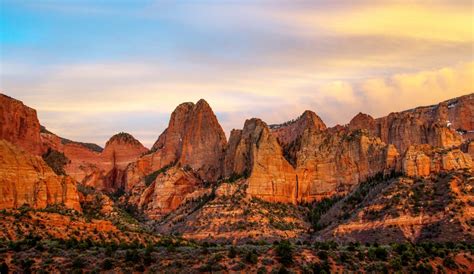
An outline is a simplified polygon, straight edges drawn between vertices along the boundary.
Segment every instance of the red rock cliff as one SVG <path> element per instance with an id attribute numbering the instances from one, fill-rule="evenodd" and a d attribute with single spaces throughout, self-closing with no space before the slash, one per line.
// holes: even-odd
<path id="1" fill-rule="evenodd" d="M 267 201 L 278 202 L 296 203 L 297 183 L 294 169 L 283 156 L 283 152 L 275 137 L 271 134 L 267 125 L 259 119 L 251 119 L 246 121 L 242 131 L 233 131 L 229 143 L 229 147 L 226 153 L 225 162 L 226 166 L 225 169 L 228 176 L 233 175 L 240 175 L 244 174 L 248 175 L 248 183 L 247 194 Z"/>
<path id="2" fill-rule="evenodd" d="M 33 154 L 40 155 L 43 151 L 40 135 L 40 125 L 35 110 L 26 106 L 20 101 L 9 97 L 0 93 L 0 139 L 4 139 L 16 145 Z"/>
<path id="3" fill-rule="evenodd" d="M 17 208 L 26 204 L 34 208 L 44 208 L 48 205 L 57 204 L 62 204 L 66 207 L 81 211 L 79 199 L 74 180 L 67 176 L 57 176 L 51 169 L 39 156 L 35 156 L 21 150 L 17 147 L 4 140 L 0 140 L 0 208 Z"/>
<path id="4" fill-rule="evenodd" d="M 395 145 L 399 151 L 403 153 L 410 145 L 425 144 L 429 144 L 433 146 L 447 148 L 460 145 L 463 139 L 466 140 L 473 137 L 474 129 L 474 94 L 468 95 L 446 101 L 439 104 L 425 107 L 421 107 L 397 113 L 392 113 L 388 116 L 376 119 L 364 114 L 359 114 L 353 118 L 348 127 L 350 130 L 359 129 L 366 129 L 373 135 L 381 138 L 383 142 Z"/>

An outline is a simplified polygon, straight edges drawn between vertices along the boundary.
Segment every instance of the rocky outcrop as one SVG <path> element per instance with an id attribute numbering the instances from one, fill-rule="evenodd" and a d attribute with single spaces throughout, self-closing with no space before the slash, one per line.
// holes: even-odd
<path id="1" fill-rule="evenodd" d="M 148 186 L 144 182 L 140 182 L 134 189 L 131 197 L 128 202 L 133 205 L 135 205 L 146 213 L 149 218 L 158 219 L 177 208 L 188 199 L 196 198 L 202 194 L 202 182 L 194 172 L 175 166 L 156 175 L 156 178 L 152 180 Z"/>
<path id="2" fill-rule="evenodd" d="M 296 174 L 293 168 L 283 156 L 283 152 L 274 135 L 272 135 L 267 125 L 259 119 L 251 119 L 246 121 L 242 131 L 234 131 L 229 142 L 230 146 L 226 153 L 225 162 L 227 175 L 249 175 L 247 193 L 252 196 L 260 198 L 267 201 L 296 203 L 297 183 Z"/>
<path id="3" fill-rule="evenodd" d="M 20 147 L 26 151 L 38 155 L 44 152 L 41 141 L 40 134 L 40 125 L 35 110 L 25 105 L 20 101 L 12 98 L 0 93 L 0 138 L 8 141 Z"/>
<path id="4" fill-rule="evenodd" d="M 444 171 L 450 171 L 464 169 L 472 169 L 472 160 L 470 155 L 462 152 L 460 149 L 446 149 L 434 148 L 429 145 L 418 145 L 416 146 L 410 146 L 406 152 L 402 160 L 402 172 L 408 176 L 417 177 L 424 177 Z"/>
<path id="5" fill-rule="evenodd" d="M 31 155 L 21 150 L 17 147 L 4 140 L 0 140 L 0 208 L 17 208 L 23 205 L 28 205 L 34 208 L 44 208 L 49 205 L 58 204 L 62 204 L 69 208 L 81 211 L 79 199 L 74 180 L 70 177 L 56 175 L 50 167 L 38 156 Z"/>
<path id="6" fill-rule="evenodd" d="M 297 154 L 297 160 L 296 171 L 298 175 L 298 194 L 299 200 L 307 202 L 338 194 L 344 194 L 351 190 L 357 184 L 379 174 L 389 174 L 396 170 L 399 153 L 393 145 L 387 145 L 378 138 L 370 136 L 368 132 L 359 130 L 348 133 L 343 131 L 334 134 L 329 132 L 315 133 L 309 130 L 301 137 L 301 147 Z"/>

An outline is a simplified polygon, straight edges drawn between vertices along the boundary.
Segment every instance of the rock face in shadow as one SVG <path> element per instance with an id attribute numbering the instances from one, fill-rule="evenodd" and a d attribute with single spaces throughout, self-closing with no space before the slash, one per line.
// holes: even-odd
<path id="1" fill-rule="evenodd" d="M 9 141 L 9 142 L 18 146 L 30 153 L 37 155 L 41 155 L 44 151 L 40 136 L 40 125 L 37 117 L 36 110 L 33 109 L 25 105 L 20 101 L 12 98 L 0 93 L 0 138 Z"/>
<path id="2" fill-rule="evenodd" d="M 68 208 L 81 211 L 78 194 L 74 180 L 68 176 L 57 176 L 50 167 L 45 163 L 41 157 L 27 153 L 14 145 L 4 140 L 0 140 L 0 208 L 17 208 L 26 205 L 39 209 L 55 204 L 61 204 Z"/>

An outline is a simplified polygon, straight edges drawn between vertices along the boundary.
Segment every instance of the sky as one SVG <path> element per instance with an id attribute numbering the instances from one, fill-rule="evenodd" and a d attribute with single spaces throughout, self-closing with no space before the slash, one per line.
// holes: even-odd
<path id="1" fill-rule="evenodd" d="M 51 131 L 65 138 L 102 145 L 115 133 L 123 131 L 130 133 L 149 148 L 166 127 L 171 113 L 178 104 L 203 98 L 211 105 L 227 135 L 232 128 L 242 128 L 246 118 L 258 117 L 270 124 L 285 122 L 298 116 L 306 109 L 313 110 L 330 126 L 347 123 L 360 111 L 376 117 L 422 105 L 429 105 L 451 98 L 474 92 L 474 7 L 472 1 L 441 0 L 411 1 L 361 1 L 237 0 L 141 1 L 15 0 L 0 0 L 0 92 L 23 101 L 27 105 L 36 109 L 41 123 Z"/>

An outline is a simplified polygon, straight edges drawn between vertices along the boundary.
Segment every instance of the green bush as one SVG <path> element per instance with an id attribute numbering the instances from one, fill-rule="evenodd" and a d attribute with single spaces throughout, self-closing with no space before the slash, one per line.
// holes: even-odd
<path id="1" fill-rule="evenodd" d="M 287 240 L 283 240 L 277 244 L 276 248 L 276 252 L 280 262 L 284 265 L 291 265 L 293 262 L 293 247 L 291 243 Z"/>
<path id="2" fill-rule="evenodd" d="M 458 267 L 454 259 L 452 259 L 454 258 L 450 256 L 443 258 L 443 265 L 448 268 L 451 269 L 456 269 Z"/>
<path id="3" fill-rule="evenodd" d="M 428 264 L 422 263 L 421 263 L 417 265 L 414 270 L 416 273 L 427 274 L 434 273 L 434 270 L 432 266 Z"/>
<path id="4" fill-rule="evenodd" d="M 311 209 L 308 214 L 308 219 L 312 226 L 314 230 L 318 231 L 324 228 L 319 222 L 322 215 L 326 213 L 333 205 L 341 199 L 341 197 L 339 196 L 332 196 L 334 197 L 326 198 L 322 199 L 321 201 L 315 202 L 312 204 Z"/>
<path id="5" fill-rule="evenodd" d="M 237 251 L 235 247 L 233 246 L 231 246 L 228 253 L 228 257 L 231 258 L 235 258 L 237 254 Z"/>
<path id="6" fill-rule="evenodd" d="M 251 250 L 253 251 L 248 251 L 245 256 L 245 261 L 248 263 L 252 264 L 256 264 L 258 261 L 258 253 L 257 255 L 256 250 Z"/>
<path id="7" fill-rule="evenodd" d="M 314 263 L 311 268 L 313 273 L 327 273 L 327 274 L 331 273 L 331 269 L 328 261 L 326 260 L 322 260 L 322 261 L 318 263 Z"/>
<path id="8" fill-rule="evenodd" d="M 9 273 L 9 269 L 8 265 L 4 262 L 1 264 L 0 265 L 0 273 L 3 274 L 7 274 Z"/>
<path id="9" fill-rule="evenodd" d="M 151 173 L 145 176 L 144 181 L 146 186 L 150 186 L 155 180 L 159 174 L 163 173 L 170 169 L 171 167 L 175 165 L 175 163 L 173 163 L 168 165 L 167 165 L 162 168 Z"/>
<path id="10" fill-rule="evenodd" d="M 322 260 L 327 260 L 328 258 L 328 252 L 324 250 L 320 250 L 319 252 L 318 250 L 317 256 Z"/>
<path id="11" fill-rule="evenodd" d="M 112 259 L 108 258 L 106 258 L 102 263 L 102 269 L 105 270 L 111 270 L 114 266 L 114 261 Z"/>

